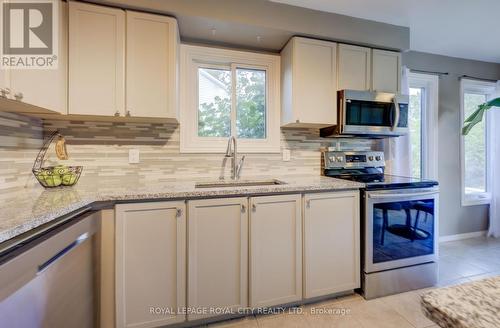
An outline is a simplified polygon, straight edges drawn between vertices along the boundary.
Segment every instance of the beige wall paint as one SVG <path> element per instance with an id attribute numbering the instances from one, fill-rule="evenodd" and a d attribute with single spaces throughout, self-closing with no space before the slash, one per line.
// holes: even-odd
<path id="1" fill-rule="evenodd" d="M 324 39 L 397 50 L 408 50 L 410 43 L 409 28 L 356 18 L 333 13 L 329 13 L 272 2 L 267 0 L 112 0 L 89 0 L 93 2 L 167 14 L 174 16 L 178 19 L 181 36 L 183 40 L 202 40 L 206 42 L 233 45 L 279 51 L 291 36 L 295 35 L 306 36 L 312 36 Z M 217 32 L 214 37 L 211 33 L 211 28 L 216 28 Z M 256 35 L 262 36 L 259 42 Z"/>

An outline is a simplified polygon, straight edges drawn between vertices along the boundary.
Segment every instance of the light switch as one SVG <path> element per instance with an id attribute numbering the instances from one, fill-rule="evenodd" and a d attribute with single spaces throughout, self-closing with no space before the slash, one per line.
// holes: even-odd
<path id="1" fill-rule="evenodd" d="M 290 161 L 291 157 L 291 150 L 289 149 L 283 149 L 282 156 L 282 160 L 285 161 Z"/>
<path id="2" fill-rule="evenodd" d="M 135 164 L 140 163 L 140 150 L 138 149 L 130 149 L 129 152 L 129 164 Z"/>

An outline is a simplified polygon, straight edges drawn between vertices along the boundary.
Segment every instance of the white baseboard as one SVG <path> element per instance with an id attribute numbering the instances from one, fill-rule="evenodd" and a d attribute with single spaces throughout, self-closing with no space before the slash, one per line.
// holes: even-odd
<path id="1" fill-rule="evenodd" d="M 444 236 L 440 236 L 439 238 L 439 242 L 444 242 L 460 240 L 478 237 L 485 236 L 487 232 L 486 230 L 482 231 L 479 231 L 467 233 L 451 235 Z"/>

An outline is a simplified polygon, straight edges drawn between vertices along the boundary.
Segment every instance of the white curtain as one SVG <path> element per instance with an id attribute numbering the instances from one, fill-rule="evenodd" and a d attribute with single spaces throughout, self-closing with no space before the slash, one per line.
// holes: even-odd
<path id="1" fill-rule="evenodd" d="M 491 127 L 492 127 L 490 135 L 491 148 L 490 161 L 491 172 L 492 176 L 490 177 L 491 181 L 491 192 L 492 198 L 489 213 L 489 229 L 488 236 L 500 237 L 500 108 L 496 107 L 489 110 L 488 117 L 491 121 Z M 493 95 L 493 98 L 500 97 L 500 80 L 497 83 L 496 91 Z"/>
<path id="2" fill-rule="evenodd" d="M 386 161 L 386 169 L 387 173 L 394 175 L 407 176 L 411 176 L 411 165 L 412 161 L 411 156 L 411 152 L 410 135 L 393 138 L 388 138 L 384 139 L 384 150 Z M 408 76 L 410 71 L 405 65 L 402 68 L 401 93 L 405 95 L 409 95 L 409 85 Z"/>

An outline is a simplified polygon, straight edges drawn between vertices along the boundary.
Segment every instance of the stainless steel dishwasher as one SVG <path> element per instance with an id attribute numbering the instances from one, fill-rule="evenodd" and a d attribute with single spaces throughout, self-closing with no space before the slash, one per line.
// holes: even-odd
<path id="1" fill-rule="evenodd" d="M 0 327 L 27 327 L 31 328 L 40 327 L 97 327 L 97 307 L 98 301 L 96 285 L 97 276 L 96 272 L 95 259 L 97 253 L 95 249 L 96 245 L 95 235 L 99 224 L 98 213 L 94 212 L 73 218 L 41 233 L 25 242 L 16 245 L 0 255 Z"/>

